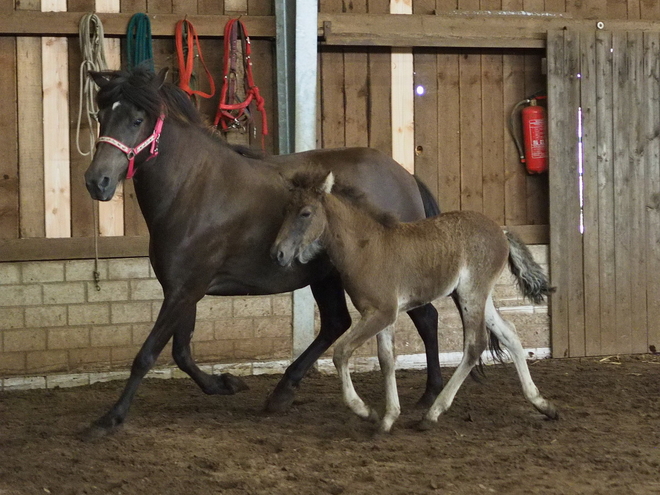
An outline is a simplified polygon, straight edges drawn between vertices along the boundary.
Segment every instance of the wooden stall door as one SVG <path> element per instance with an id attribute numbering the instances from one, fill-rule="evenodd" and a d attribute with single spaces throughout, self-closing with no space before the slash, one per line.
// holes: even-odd
<path id="1" fill-rule="evenodd" d="M 548 52 L 550 187 L 550 260 L 551 280 L 558 290 L 551 300 L 552 350 L 554 357 L 643 353 L 660 346 L 660 40 L 658 32 L 613 32 L 605 30 L 582 32 L 564 30 L 548 33 Z"/>

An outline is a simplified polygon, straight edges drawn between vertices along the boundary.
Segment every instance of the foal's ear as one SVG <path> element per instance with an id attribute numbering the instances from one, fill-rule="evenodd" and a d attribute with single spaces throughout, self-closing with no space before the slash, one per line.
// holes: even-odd
<path id="1" fill-rule="evenodd" d="M 163 85 L 164 84 L 170 68 L 166 67 L 162 69 L 161 69 L 157 75 L 156 76 L 155 82 L 158 89 L 160 89 Z"/>
<path id="2" fill-rule="evenodd" d="M 326 177 L 323 183 L 320 188 L 322 192 L 329 194 L 331 191 L 334 184 L 334 176 L 333 172 L 330 172 Z"/>
<path id="3" fill-rule="evenodd" d="M 110 81 L 110 77 L 107 73 L 95 71 L 88 71 L 89 75 L 100 88 L 104 88 Z"/>

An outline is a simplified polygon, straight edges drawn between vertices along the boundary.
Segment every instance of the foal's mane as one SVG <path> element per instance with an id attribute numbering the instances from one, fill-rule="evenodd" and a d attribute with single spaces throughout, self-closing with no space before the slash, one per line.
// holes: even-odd
<path id="1" fill-rule="evenodd" d="M 183 124 L 196 126 L 217 138 L 224 145 L 241 155 L 251 158 L 261 159 L 265 158 L 265 153 L 240 145 L 232 145 L 226 142 L 214 129 L 210 127 L 186 93 L 172 83 L 166 82 L 159 86 L 159 78 L 150 70 L 142 66 L 138 66 L 129 71 L 107 71 L 102 74 L 108 79 L 108 83 L 101 88 L 97 96 L 99 108 L 106 108 L 121 99 L 145 111 L 151 118 L 155 119 L 166 109 L 167 117 L 175 120 Z"/>
<path id="2" fill-rule="evenodd" d="M 392 214 L 378 208 L 370 202 L 362 191 L 335 178 L 331 193 L 346 203 L 367 213 L 371 218 L 384 227 L 390 228 L 399 223 L 398 219 Z M 293 175 L 291 183 L 295 189 L 312 190 L 316 193 L 323 194 L 322 186 L 328 175 L 328 171 L 318 170 L 304 170 Z M 322 201 L 325 196 L 321 195 Z"/>

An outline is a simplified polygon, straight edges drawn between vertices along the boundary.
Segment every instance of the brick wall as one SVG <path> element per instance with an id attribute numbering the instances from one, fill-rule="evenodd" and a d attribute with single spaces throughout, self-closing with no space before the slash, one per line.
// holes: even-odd
<path id="1" fill-rule="evenodd" d="M 69 375 L 68 384 L 89 383 L 89 379 L 76 374 L 104 373 L 109 377 L 123 377 L 155 321 L 162 301 L 162 292 L 146 258 L 101 260 L 99 266 L 100 278 L 98 291 L 93 278 L 94 261 L 0 263 L 0 378 L 6 390 L 15 381 L 17 388 L 45 385 L 47 375 L 49 383 L 64 384 L 63 374 Z M 232 372 L 247 373 L 283 370 L 291 359 L 292 333 L 292 303 L 290 294 L 268 296 L 236 297 L 206 297 L 198 305 L 196 328 L 192 343 L 194 358 L 201 363 L 212 363 L 222 369 L 230 365 Z M 535 306 L 522 299 L 513 285 L 511 275 L 506 270 L 496 286 L 495 301 L 505 317 L 515 324 L 525 348 L 547 350 L 550 338 L 547 305 Z M 440 353 L 455 353 L 462 351 L 462 331 L 458 314 L 450 298 L 435 301 L 440 314 Z M 423 344 L 409 318 L 403 314 L 397 322 L 396 345 L 398 356 L 406 358 L 410 366 L 424 366 Z M 354 369 L 373 369 L 376 365 L 376 346 L 374 338 L 357 351 L 354 361 Z M 547 268 L 548 246 L 530 246 L 536 260 Z M 162 370 L 168 370 L 173 364 L 168 345 L 156 365 Z M 319 365 L 321 369 L 332 370 L 330 350 Z M 171 376 L 171 371 L 158 371 L 157 376 Z M 354 322 L 360 317 L 351 305 Z"/>
<path id="2" fill-rule="evenodd" d="M 94 261 L 29 262 L 25 263 L 0 263 L 0 378 L 8 376 L 127 369 L 152 327 L 162 303 L 162 291 L 146 258 L 101 260 L 99 266 L 99 291 L 93 279 Z M 267 297 L 206 297 L 198 305 L 196 330 L 193 339 L 193 353 L 199 362 L 223 362 L 289 359 L 291 346 L 291 296 L 286 294 Z M 169 345 L 161 355 L 158 365 L 171 364 Z"/>

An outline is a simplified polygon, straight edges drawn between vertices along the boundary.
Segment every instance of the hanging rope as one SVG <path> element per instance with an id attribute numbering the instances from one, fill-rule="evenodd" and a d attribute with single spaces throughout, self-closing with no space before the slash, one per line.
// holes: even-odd
<path id="1" fill-rule="evenodd" d="M 141 65 L 155 72 L 153 57 L 153 51 L 150 19 L 145 13 L 136 13 L 130 18 L 127 28 L 126 48 L 127 56 L 127 65 L 129 70 Z"/>
<path id="2" fill-rule="evenodd" d="M 205 98 L 211 98 L 215 93 L 215 84 L 213 78 L 204 61 L 201 50 L 198 37 L 194 27 L 190 21 L 185 19 L 177 22 L 175 30 L 175 39 L 179 72 L 179 87 L 184 91 L 191 96 L 196 95 Z M 193 72 L 194 67 L 195 47 L 200 61 L 205 71 L 210 87 L 210 93 L 202 92 L 191 88 L 191 81 L 195 80 Z"/>
<path id="3" fill-rule="evenodd" d="M 249 110 L 249 105 L 255 100 L 257 109 L 262 115 L 262 149 L 265 149 L 265 137 L 268 133 L 265 102 L 254 82 L 252 71 L 251 51 L 250 40 L 244 25 L 239 19 L 232 19 L 226 25 L 224 35 L 224 79 L 219 104 L 214 123 L 215 126 L 221 125 L 224 132 L 233 129 L 245 129 L 252 120 Z M 245 97 L 243 101 L 238 93 L 237 81 L 238 73 L 237 67 L 238 63 L 238 45 L 240 37 L 244 77 L 243 86 Z"/>
<path id="4" fill-rule="evenodd" d="M 79 100 L 79 107 L 76 131 L 76 145 L 78 153 L 84 156 L 92 154 L 97 135 L 97 111 L 95 99 L 97 88 L 95 83 L 88 74 L 89 71 L 100 71 L 107 70 L 104 48 L 104 30 L 100 19 L 94 14 L 84 14 L 79 24 L 79 40 L 82 59 L 79 74 L 80 85 Z M 84 106 L 89 132 L 89 151 L 82 151 L 80 144 L 80 137 L 83 108 Z"/>

